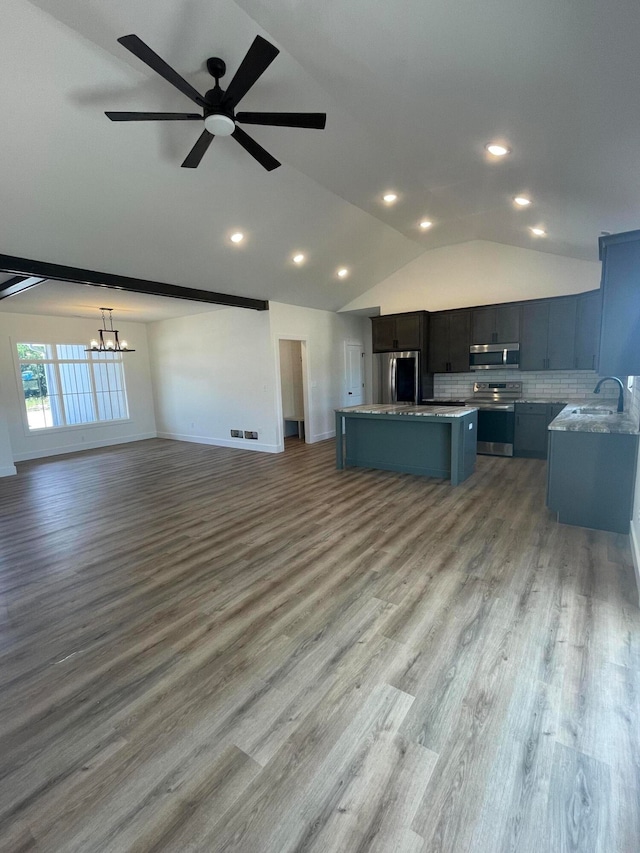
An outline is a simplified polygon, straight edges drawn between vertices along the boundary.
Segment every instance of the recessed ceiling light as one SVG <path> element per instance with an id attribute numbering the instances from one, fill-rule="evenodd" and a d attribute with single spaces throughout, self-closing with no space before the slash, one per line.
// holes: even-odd
<path id="1" fill-rule="evenodd" d="M 298 264 L 302 264 L 303 263 L 305 259 L 305 255 L 302 253 L 298 253 L 294 255 L 292 259 L 294 263 Z"/>
<path id="2" fill-rule="evenodd" d="M 514 197 L 513 201 L 517 206 L 522 207 L 527 207 L 532 203 L 530 198 L 520 195 L 515 197 Z"/>
<path id="3" fill-rule="evenodd" d="M 531 227 L 530 230 L 531 231 L 533 235 L 541 237 L 546 236 L 546 232 L 543 228 L 539 227 Z"/>
<path id="4" fill-rule="evenodd" d="M 431 227 L 433 223 L 431 221 L 427 220 L 422 220 L 419 224 L 421 229 L 425 229 L 425 230 Z"/>
<path id="5" fill-rule="evenodd" d="M 510 149 L 502 144 L 496 143 L 488 143 L 485 147 L 488 152 L 494 156 L 501 157 L 509 153 L 510 153 Z"/>
<path id="6" fill-rule="evenodd" d="M 337 275 L 342 278 L 347 277 L 348 273 L 349 272 L 347 268 L 341 268 L 337 271 Z"/>
<path id="7" fill-rule="evenodd" d="M 240 232 L 235 232 L 237 233 L 233 233 L 230 237 L 230 240 L 234 243 L 240 243 L 244 238 L 244 234 Z"/>
<path id="8" fill-rule="evenodd" d="M 394 192 L 387 192 L 383 197 L 383 201 L 388 204 L 392 204 L 393 203 L 398 199 L 398 195 Z"/>

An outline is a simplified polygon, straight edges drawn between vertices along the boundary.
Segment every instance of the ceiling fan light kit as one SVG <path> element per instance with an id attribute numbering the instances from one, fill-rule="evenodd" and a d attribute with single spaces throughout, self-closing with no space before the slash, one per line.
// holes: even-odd
<path id="1" fill-rule="evenodd" d="M 226 64 L 222 59 L 214 57 L 207 59 L 207 70 L 215 80 L 215 86 L 203 96 L 195 89 L 137 36 L 132 34 L 119 38 L 118 42 L 195 103 L 202 109 L 202 113 L 176 113 L 106 112 L 107 117 L 113 121 L 203 121 L 204 129 L 182 164 L 182 168 L 197 168 L 215 136 L 231 136 L 269 172 L 282 165 L 238 125 L 245 124 L 316 129 L 324 129 L 326 122 L 326 113 L 289 113 L 235 112 L 235 108 L 280 52 L 276 47 L 260 36 L 256 37 L 226 90 L 220 88 L 219 81 L 226 73 Z"/>

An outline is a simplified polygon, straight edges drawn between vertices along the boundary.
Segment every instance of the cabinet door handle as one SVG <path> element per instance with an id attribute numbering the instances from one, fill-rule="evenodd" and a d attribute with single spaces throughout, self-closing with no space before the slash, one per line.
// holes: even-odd
<path id="1" fill-rule="evenodd" d="M 595 354 L 593 354 L 592 359 L 592 369 L 595 370 L 595 364 L 596 358 Z"/>

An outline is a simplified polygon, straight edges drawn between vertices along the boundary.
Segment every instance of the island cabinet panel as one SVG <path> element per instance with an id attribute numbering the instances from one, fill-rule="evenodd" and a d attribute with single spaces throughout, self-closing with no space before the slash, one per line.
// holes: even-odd
<path id="1" fill-rule="evenodd" d="M 598 359 L 602 296 L 600 290 L 580 295 L 577 300 L 575 347 L 575 357 L 574 368 L 580 370 L 596 370 L 598 366 Z"/>
<path id="2" fill-rule="evenodd" d="M 449 479 L 454 486 L 471 476 L 475 469 L 477 441 L 477 410 L 465 410 L 463 414 L 429 414 L 438 411 L 438 407 L 376 407 L 372 410 L 363 406 L 336 411 L 336 467 L 340 469 L 352 466 L 372 468 Z"/>
<path id="3" fill-rule="evenodd" d="M 600 344 L 599 374 L 604 375 L 624 376 L 629 375 L 640 375 L 640 231 L 600 237 L 600 254 L 602 261 L 602 320 Z"/>
<path id="4" fill-rule="evenodd" d="M 434 373 L 457 372 L 467 372 L 469 368 L 469 351 L 471 316 L 471 312 L 467 310 L 457 310 L 449 312 L 437 312 L 430 315 L 429 330 L 429 370 Z"/>
<path id="5" fill-rule="evenodd" d="M 520 305 L 506 304 L 472 310 L 472 344 L 502 343 L 517 343 L 520 339 Z"/>
<path id="6" fill-rule="evenodd" d="M 421 349 L 425 338 L 425 329 L 427 316 L 426 312 L 409 312 L 411 313 L 387 315 L 372 318 L 372 344 L 373 352 L 381 352 L 415 350 Z"/>

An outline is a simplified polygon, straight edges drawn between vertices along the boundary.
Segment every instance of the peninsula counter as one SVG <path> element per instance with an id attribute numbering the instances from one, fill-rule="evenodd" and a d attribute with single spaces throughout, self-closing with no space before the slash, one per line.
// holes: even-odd
<path id="1" fill-rule="evenodd" d="M 373 404 L 336 409 L 336 467 L 340 469 L 352 466 L 374 468 L 448 479 L 456 485 L 468 478 L 475 470 L 477 429 L 477 408 L 465 406 L 457 407 L 431 405 Z"/>

